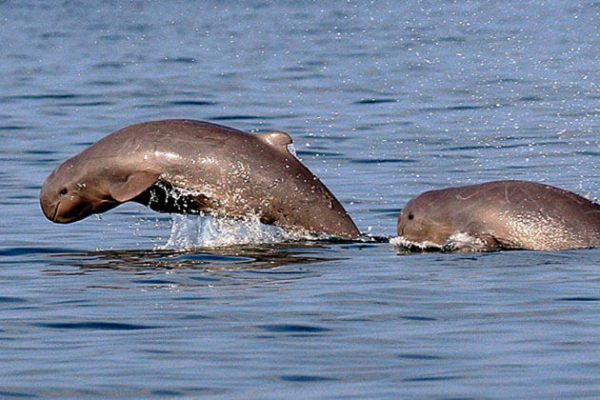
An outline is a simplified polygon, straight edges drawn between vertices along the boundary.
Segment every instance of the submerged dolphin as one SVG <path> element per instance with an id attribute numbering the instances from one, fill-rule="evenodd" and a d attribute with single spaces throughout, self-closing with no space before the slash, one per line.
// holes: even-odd
<path id="1" fill-rule="evenodd" d="M 94 213 L 102 213 L 128 201 L 138 202 L 160 212 L 189 213 L 205 213 L 213 215 L 244 218 L 256 215 L 264 224 L 272 224 L 293 232 L 337 237 L 347 239 L 357 238 L 360 234 L 356 226 L 343 207 L 329 190 L 286 147 L 293 142 L 288 134 L 281 132 L 251 134 L 211 123 L 189 120 L 164 120 L 133 125 L 113 133 L 57 167 L 47 178 L 40 192 L 40 204 L 45 216 L 53 222 L 68 223 L 80 220 Z"/>
<path id="2" fill-rule="evenodd" d="M 413 243 L 428 244 L 455 250 L 491 250 L 506 249 L 555 250 L 600 247 L 600 205 L 573 193 L 547 185 L 524 181 L 498 181 L 481 184 L 425 192 L 410 201 L 402 211 L 398 219 L 397 230 L 398 235 Z M 465 234 L 474 239 L 475 243 L 463 243 L 459 234 Z"/>

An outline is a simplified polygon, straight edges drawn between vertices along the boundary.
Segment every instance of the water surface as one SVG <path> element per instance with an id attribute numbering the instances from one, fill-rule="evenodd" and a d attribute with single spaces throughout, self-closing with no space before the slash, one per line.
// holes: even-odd
<path id="1" fill-rule="evenodd" d="M 599 1 L 556 1 L 536 2 L 302 2 L 292 4 L 197 2 L 156 3 L 107 1 L 101 4 L 17 2 L 0 2 L 0 322 L 0 398 L 142 398 L 146 397 L 293 398 L 597 398 L 600 392 L 599 251 L 507 252 L 488 254 L 400 254 L 386 243 L 283 243 L 181 251 L 167 246 L 172 224 L 170 216 L 156 214 L 138 205 L 124 205 L 97 218 L 66 226 L 47 223 L 39 209 L 37 195 L 44 178 L 56 165 L 112 131 L 140 121 L 168 118 L 202 119 L 253 132 L 283 130 L 292 134 L 299 158 L 340 198 L 363 232 L 393 237 L 399 209 L 414 195 L 433 188 L 507 178 L 543 181 L 593 198 L 600 193 L 600 119 Z"/>

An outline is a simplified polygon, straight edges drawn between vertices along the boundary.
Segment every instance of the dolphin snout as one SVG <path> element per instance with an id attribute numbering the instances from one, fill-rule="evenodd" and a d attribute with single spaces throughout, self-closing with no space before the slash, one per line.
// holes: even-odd
<path id="1" fill-rule="evenodd" d="M 43 213 L 46 217 L 48 219 L 51 221 L 56 222 L 56 218 L 58 211 L 58 210 L 60 203 L 59 201 L 55 202 L 46 201 L 42 196 L 40 199 L 40 205 Z"/>
<path id="2" fill-rule="evenodd" d="M 404 227 L 402 223 L 401 224 L 402 213 L 403 212 L 401 212 L 398 218 L 396 228 L 397 228 L 397 232 L 398 236 L 403 236 Z"/>
<path id="3" fill-rule="evenodd" d="M 54 222 L 57 215 L 59 206 L 60 204 L 60 200 L 51 195 L 50 191 L 48 187 L 47 182 L 45 182 L 39 194 L 40 206 L 44 215 L 45 215 L 47 219 Z"/>

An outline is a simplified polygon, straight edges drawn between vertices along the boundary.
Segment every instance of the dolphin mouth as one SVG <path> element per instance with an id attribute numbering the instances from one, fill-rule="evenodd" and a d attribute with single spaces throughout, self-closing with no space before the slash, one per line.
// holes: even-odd
<path id="1" fill-rule="evenodd" d="M 61 203 L 59 200 L 54 208 L 52 215 L 48 215 L 48 219 L 55 223 L 64 224 L 66 224 L 77 221 L 81 219 L 78 215 L 74 217 L 69 217 L 61 216 L 59 212 L 59 211 Z"/>
<path id="2" fill-rule="evenodd" d="M 57 202 L 55 207 L 54 208 L 52 215 L 47 215 L 48 219 L 49 219 L 54 222 L 58 222 L 56 219 L 58 213 L 59 205 L 60 207 L 60 202 L 61 201 Z"/>
<path id="3" fill-rule="evenodd" d="M 57 204 L 56 202 L 56 207 L 54 207 L 54 212 L 52 213 L 52 217 L 50 218 L 52 221 L 56 221 L 56 214 L 58 214 L 58 208 L 60 205 L 60 200 Z"/>
<path id="4" fill-rule="evenodd" d="M 51 204 L 47 205 L 42 202 L 41 207 L 43 213 L 47 219 L 53 222 L 57 222 L 56 219 L 58 214 L 58 210 L 60 205 L 60 202 L 56 202 L 55 206 Z"/>

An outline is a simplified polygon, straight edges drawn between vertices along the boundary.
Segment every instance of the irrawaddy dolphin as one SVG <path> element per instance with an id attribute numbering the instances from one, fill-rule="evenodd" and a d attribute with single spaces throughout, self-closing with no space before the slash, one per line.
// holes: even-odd
<path id="1" fill-rule="evenodd" d="M 68 223 L 80 220 L 94 213 L 102 213 L 128 201 L 140 203 L 160 212 L 197 213 L 238 218 L 258 217 L 262 223 L 274 225 L 293 232 L 350 239 L 360 237 L 358 229 L 341 204 L 316 176 L 311 173 L 287 148 L 293 142 L 288 134 L 281 132 L 251 134 L 227 127 L 205 122 L 189 120 L 163 120 L 132 125 L 111 134 L 59 166 L 48 176 L 40 192 L 40 204 L 45 216 L 53 222 Z"/>
<path id="2" fill-rule="evenodd" d="M 600 205 L 571 192 L 544 184 L 525 181 L 497 181 L 486 183 L 426 192 L 409 201 L 400 214 L 397 226 L 397 232 L 399 236 L 413 243 L 433 245 L 452 250 L 478 250 L 521 249 L 554 251 L 567 249 L 600 247 Z M 460 239 L 462 233 L 473 239 L 475 243 Z"/>

